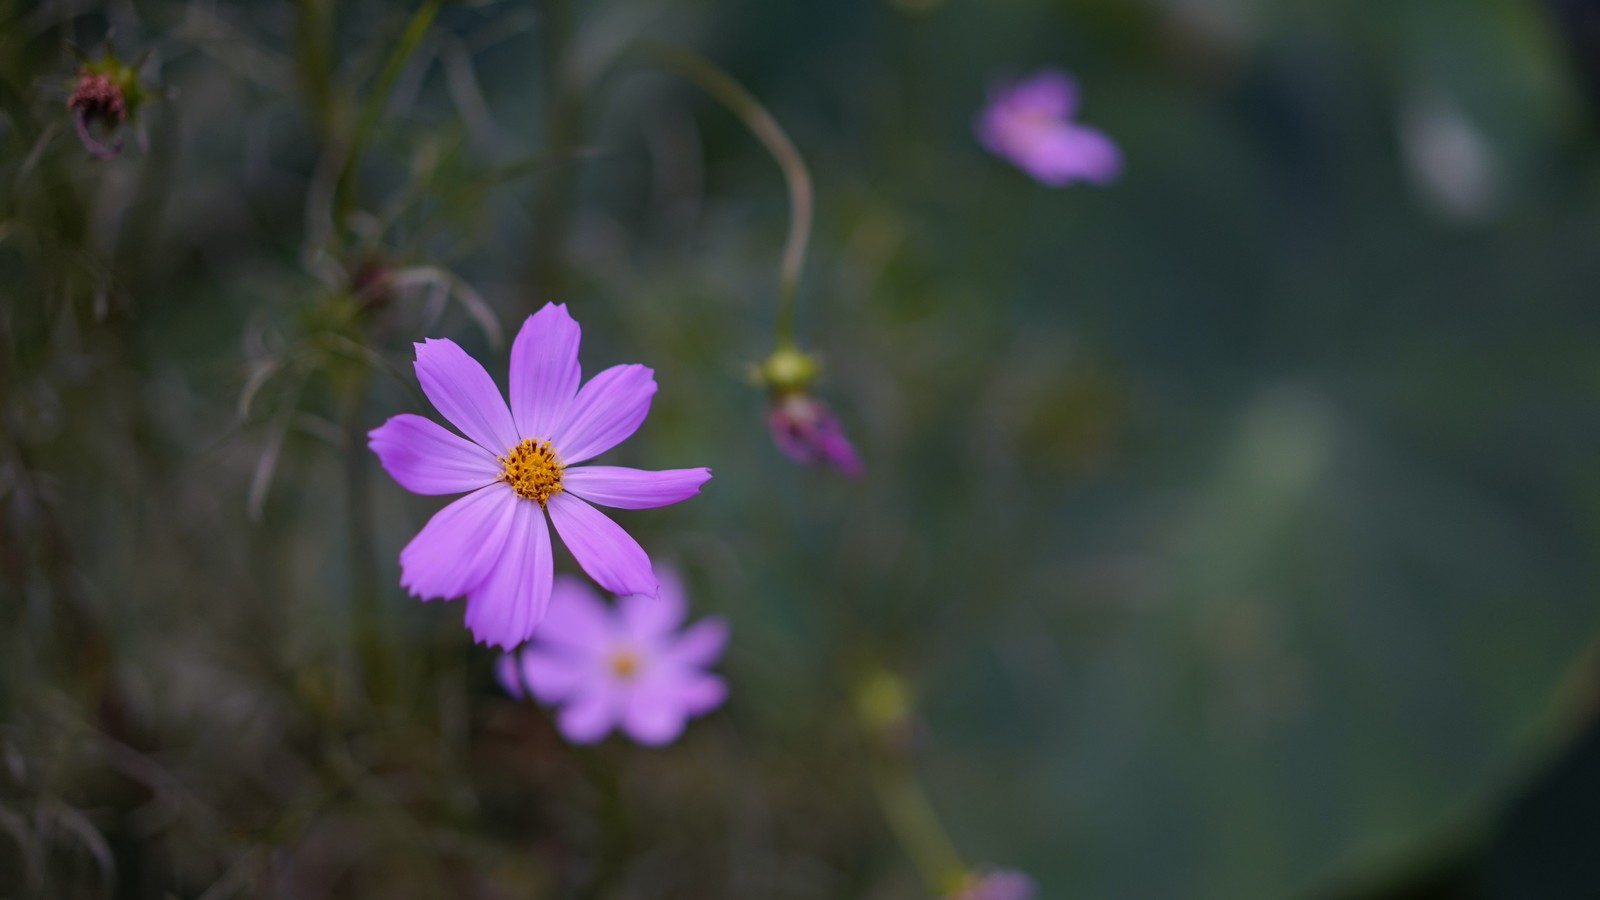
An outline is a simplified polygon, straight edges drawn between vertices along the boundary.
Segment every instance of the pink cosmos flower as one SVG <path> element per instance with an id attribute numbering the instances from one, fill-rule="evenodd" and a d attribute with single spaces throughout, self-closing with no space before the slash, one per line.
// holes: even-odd
<path id="1" fill-rule="evenodd" d="M 656 387 L 651 368 L 622 364 L 600 372 L 580 388 L 580 330 L 563 305 L 547 305 L 525 321 L 511 349 L 509 407 L 487 371 L 450 340 L 431 339 L 416 345 L 415 369 L 426 397 L 466 439 L 418 415 L 399 414 L 369 433 L 369 444 L 391 476 L 405 488 L 418 494 L 470 493 L 438 511 L 400 553 L 401 583 L 414 595 L 425 599 L 467 596 L 465 620 L 477 641 L 510 649 L 528 638 L 545 615 L 553 583 L 553 552 L 546 516 L 585 572 L 609 592 L 655 596 L 658 584 L 648 556 L 633 538 L 591 504 L 635 510 L 663 506 L 691 497 L 710 476 L 709 468 L 649 471 L 609 466 L 576 466 L 627 439 L 645 419 Z"/>
<path id="2" fill-rule="evenodd" d="M 821 401 L 803 392 L 791 392 L 774 396 L 767 416 L 769 429 L 775 445 L 792 460 L 807 465 L 822 463 L 829 464 L 846 476 L 859 478 L 865 471 L 860 457 L 844 433 L 837 419 Z"/>
<path id="3" fill-rule="evenodd" d="M 996 869 L 970 875 L 964 884 L 949 896 L 947 900 L 1032 900 L 1036 895 L 1036 885 L 1032 878 L 1021 871 L 1009 869 Z"/>
<path id="4" fill-rule="evenodd" d="M 991 152 L 1010 161 L 1039 182 L 1052 186 L 1063 186 L 1077 179 L 1105 185 L 1115 179 L 1123 168 L 1120 151 L 1105 133 L 1069 121 L 1079 105 L 1076 82 L 1062 71 L 1047 68 L 1028 78 L 991 90 L 988 103 L 975 124 L 976 137 Z"/>
<path id="5" fill-rule="evenodd" d="M 583 582 L 565 576 L 556 579 L 549 615 L 531 642 L 519 652 L 502 656 L 496 674 L 508 693 L 521 699 L 525 691 L 546 704 L 561 706 L 557 726 L 571 742 L 593 744 L 616 727 L 641 744 L 660 746 L 680 736 L 688 718 L 709 712 L 724 701 L 727 689 L 722 677 L 703 671 L 718 659 L 729 635 L 726 623 L 718 617 L 706 617 L 680 632 L 687 608 L 681 583 L 670 569 L 662 568 L 659 598 L 636 595 L 624 596 L 611 608 Z"/>

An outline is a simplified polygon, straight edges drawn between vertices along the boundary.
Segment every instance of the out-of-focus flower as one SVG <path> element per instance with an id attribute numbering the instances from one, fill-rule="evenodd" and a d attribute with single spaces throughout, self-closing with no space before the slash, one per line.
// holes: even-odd
<path id="1" fill-rule="evenodd" d="M 850 477 L 859 477 L 865 472 L 860 456 L 827 406 L 809 392 L 809 386 L 820 368 L 812 358 L 796 349 L 789 347 L 777 350 L 755 370 L 755 378 L 768 389 L 769 399 L 767 422 L 773 441 L 780 451 L 795 461 L 806 465 L 827 464 Z"/>
<path id="2" fill-rule="evenodd" d="M 624 596 L 611 608 L 583 582 L 564 576 L 556 579 L 548 617 L 531 642 L 518 653 L 503 656 L 496 672 L 507 692 L 520 699 L 524 691 L 546 704 L 562 707 L 556 724 L 570 741 L 584 744 L 598 741 L 616 727 L 640 744 L 659 746 L 678 738 L 689 718 L 708 712 L 722 703 L 728 690 L 722 677 L 704 671 L 718 659 L 728 638 L 727 624 L 718 617 L 707 617 L 680 631 L 687 610 L 682 584 L 671 569 L 661 569 L 659 597 Z"/>
<path id="3" fill-rule="evenodd" d="M 1035 883 L 1031 877 L 1021 871 L 1010 869 L 992 869 L 986 871 L 970 873 L 959 887 L 947 895 L 947 900 L 1033 900 L 1037 892 Z"/>
<path id="4" fill-rule="evenodd" d="M 66 106 L 72 113 L 78 136 L 87 150 L 104 160 L 115 157 L 121 150 L 121 138 L 115 138 L 108 143 L 94 135 L 96 128 L 109 135 L 126 122 L 145 97 L 139 85 L 135 67 L 125 64 L 109 51 L 99 60 L 85 63 L 80 68 Z"/>
<path id="5" fill-rule="evenodd" d="M 391 476 L 405 488 L 418 494 L 470 493 L 438 511 L 400 553 L 401 584 L 421 599 L 467 597 L 465 620 L 477 640 L 510 649 L 528 638 L 545 615 L 553 581 L 553 553 L 546 515 L 585 572 L 605 589 L 619 595 L 657 595 L 657 580 L 647 554 L 630 535 L 590 503 L 626 509 L 654 508 L 678 502 L 696 494 L 711 474 L 708 468 L 650 471 L 608 466 L 574 467 L 629 438 L 646 417 L 656 386 L 651 368 L 624 364 L 604 370 L 579 388 L 579 327 L 563 305 L 549 304 L 525 321 L 511 349 L 509 407 L 488 372 L 451 340 L 431 339 L 417 345 L 415 366 L 424 394 L 465 439 L 418 415 L 399 414 L 369 433 L 369 444 Z"/>
<path id="6" fill-rule="evenodd" d="M 774 443 L 788 457 L 803 464 L 828 464 L 849 477 L 860 477 L 864 470 L 860 457 L 843 432 L 832 412 L 818 399 L 807 393 L 774 396 L 768 412 L 768 423 Z"/>
<path id="7" fill-rule="evenodd" d="M 1121 152 L 1105 133 L 1070 121 L 1078 107 L 1078 90 L 1075 81 L 1061 70 L 1045 69 L 1028 78 L 992 89 L 988 102 L 974 126 L 979 141 L 993 153 L 1011 162 L 1038 181 L 1051 186 L 1062 186 L 1078 180 L 1101 184 L 1112 182 L 1122 170 Z"/>

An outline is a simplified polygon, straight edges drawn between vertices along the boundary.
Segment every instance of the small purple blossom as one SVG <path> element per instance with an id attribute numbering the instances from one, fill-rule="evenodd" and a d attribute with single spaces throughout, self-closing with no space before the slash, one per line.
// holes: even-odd
<path id="1" fill-rule="evenodd" d="M 548 304 L 525 321 L 511 349 L 509 406 L 487 371 L 450 340 L 433 339 L 417 344 L 415 368 L 424 394 L 465 439 L 419 415 L 399 414 L 369 433 L 369 444 L 391 476 L 412 493 L 435 495 L 471 492 L 438 511 L 400 553 L 401 584 L 420 599 L 467 597 L 465 620 L 477 641 L 510 649 L 528 638 L 545 615 L 553 584 L 553 549 L 546 516 L 584 571 L 605 589 L 619 595 L 657 595 L 658 585 L 648 555 L 632 537 L 591 503 L 630 510 L 670 505 L 696 494 L 711 474 L 708 468 L 649 471 L 609 466 L 575 466 L 625 441 L 645 419 L 656 387 L 651 368 L 622 364 L 600 372 L 580 388 L 580 330 L 563 305 Z"/>
<path id="2" fill-rule="evenodd" d="M 948 895 L 948 900 L 1034 900 L 1037 892 L 1036 885 L 1032 878 L 1022 871 L 1010 869 L 994 869 L 970 874 L 962 885 L 954 892 Z"/>
<path id="3" fill-rule="evenodd" d="M 545 704 L 561 707 L 556 723 L 567 739 L 580 744 L 597 742 L 616 727 L 638 743 L 654 746 L 668 744 L 681 734 L 688 719 L 708 712 L 722 703 L 728 690 L 722 677 L 703 671 L 719 658 L 728 637 L 727 625 L 720 617 L 707 617 L 680 631 L 687 610 L 682 584 L 670 568 L 661 569 L 659 597 L 623 596 L 610 607 L 583 582 L 564 576 L 556 579 L 548 617 L 531 642 L 518 652 L 504 655 L 495 672 L 508 693 L 521 699 L 525 691 Z"/>
<path id="4" fill-rule="evenodd" d="M 1122 169 L 1122 158 L 1117 146 L 1102 132 L 1070 121 L 1078 107 L 1078 90 L 1075 81 L 1063 71 L 1045 69 L 1028 78 L 993 89 L 975 125 L 976 136 L 989 151 L 1009 161 L 1041 183 L 1059 187 L 1079 180 L 1103 185 L 1113 181 Z"/>
<path id="5" fill-rule="evenodd" d="M 775 445 L 786 455 L 795 461 L 806 465 L 827 464 L 849 477 L 859 477 L 865 472 L 861 459 L 854 447 L 845 435 L 837 419 L 821 401 L 803 391 L 775 395 L 767 414 L 768 425 Z"/>

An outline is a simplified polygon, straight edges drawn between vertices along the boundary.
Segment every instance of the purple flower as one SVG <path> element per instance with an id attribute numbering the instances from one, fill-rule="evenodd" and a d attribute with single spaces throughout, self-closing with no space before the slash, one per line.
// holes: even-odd
<path id="1" fill-rule="evenodd" d="M 948 900 L 1032 900 L 1036 895 L 1036 885 L 1032 878 L 1021 871 L 1009 869 L 994 869 L 979 873 L 970 874 L 962 885 L 948 896 Z"/>
<path id="2" fill-rule="evenodd" d="M 405 488 L 418 494 L 470 493 L 438 511 L 400 553 L 401 584 L 421 599 L 467 597 L 465 620 L 477 640 L 510 649 L 528 638 L 542 619 L 551 596 L 553 551 L 546 515 L 585 573 L 613 594 L 657 595 L 657 578 L 641 545 L 590 503 L 627 509 L 652 508 L 678 502 L 697 493 L 711 473 L 707 468 L 650 471 L 608 466 L 574 467 L 627 439 L 645 419 L 656 387 L 651 368 L 622 364 L 600 372 L 580 388 L 579 327 L 562 305 L 547 305 L 525 321 L 511 349 L 509 407 L 486 370 L 450 340 L 431 339 L 416 345 L 416 369 L 423 392 L 446 419 L 466 435 L 465 439 L 418 415 L 399 414 L 369 433 L 369 444 L 387 471 Z"/>
<path id="3" fill-rule="evenodd" d="M 1122 157 L 1117 147 L 1104 133 L 1069 121 L 1078 106 L 1078 89 L 1073 79 L 1061 70 L 1045 69 L 1029 78 L 991 90 L 988 103 L 975 124 L 976 136 L 989 151 L 1010 161 L 1039 182 L 1053 186 L 1062 186 L 1076 180 L 1105 184 L 1115 179 L 1122 169 Z"/>
<path id="4" fill-rule="evenodd" d="M 518 653 L 503 656 L 496 672 L 507 692 L 520 699 L 524 689 L 545 704 L 562 706 L 556 723 L 563 734 L 576 744 L 594 743 L 617 727 L 640 744 L 663 746 L 678 737 L 690 717 L 706 713 L 722 703 L 727 691 L 723 678 L 703 671 L 720 656 L 729 632 L 724 620 L 710 616 L 679 632 L 687 609 L 681 583 L 670 569 L 662 569 L 659 598 L 636 595 L 624 596 L 611 608 L 584 583 L 565 576 L 556 579 L 549 615 L 533 640 Z"/>
<path id="5" fill-rule="evenodd" d="M 848 477 L 860 477 L 864 470 L 862 461 L 832 413 L 821 401 L 804 392 L 775 394 L 768 412 L 768 424 L 774 443 L 786 455 L 797 462 L 810 465 L 821 463 L 829 464 Z"/>

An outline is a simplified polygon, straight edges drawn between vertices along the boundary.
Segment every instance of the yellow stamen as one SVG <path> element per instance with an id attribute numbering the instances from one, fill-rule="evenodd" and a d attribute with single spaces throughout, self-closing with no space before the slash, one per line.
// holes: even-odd
<path id="1" fill-rule="evenodd" d="M 504 455 L 496 458 L 504 468 L 498 479 L 508 483 L 519 496 L 536 501 L 543 507 L 550 497 L 562 490 L 562 474 L 564 466 L 550 442 L 525 437 Z"/>
<path id="2" fill-rule="evenodd" d="M 632 677 L 638 670 L 640 666 L 640 659 L 635 653 L 627 649 L 620 649 L 612 652 L 609 661 L 612 671 L 617 677 L 625 679 Z"/>

